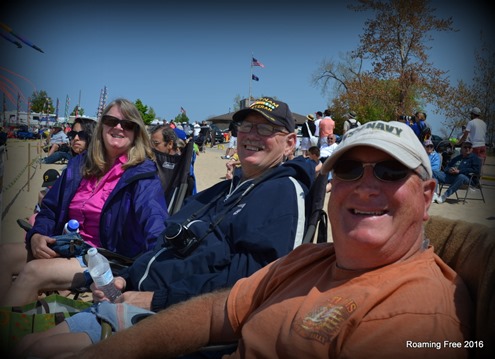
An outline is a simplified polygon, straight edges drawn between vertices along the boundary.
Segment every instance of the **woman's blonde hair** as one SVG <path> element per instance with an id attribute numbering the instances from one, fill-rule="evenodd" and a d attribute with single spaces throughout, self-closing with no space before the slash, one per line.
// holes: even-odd
<path id="1" fill-rule="evenodd" d="M 93 137 L 88 149 L 88 153 L 83 170 L 84 177 L 95 177 L 100 178 L 110 169 L 113 163 L 110 163 L 104 144 L 103 137 L 103 125 L 101 118 L 109 112 L 112 107 L 118 106 L 125 120 L 131 121 L 137 125 L 134 130 L 134 141 L 127 153 L 128 161 L 122 167 L 124 170 L 128 168 L 144 162 L 146 158 L 154 159 L 154 155 L 151 149 L 151 144 L 149 136 L 146 131 L 145 125 L 140 113 L 134 104 L 128 100 L 122 98 L 118 98 L 107 105 L 99 119 L 98 123 L 94 132 Z"/>

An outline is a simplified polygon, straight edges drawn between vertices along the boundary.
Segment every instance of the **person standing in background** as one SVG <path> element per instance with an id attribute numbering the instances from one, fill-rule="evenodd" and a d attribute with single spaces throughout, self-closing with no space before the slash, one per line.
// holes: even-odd
<path id="1" fill-rule="evenodd" d="M 320 140 L 319 145 L 320 146 L 327 141 L 327 137 L 332 134 L 335 128 L 335 122 L 331 117 L 331 113 L 330 109 L 326 109 L 324 112 L 324 116 L 320 123 L 319 124 L 319 136 Z"/>
<path id="2" fill-rule="evenodd" d="M 470 117 L 471 119 L 468 123 L 461 138 L 457 144 L 461 146 L 464 141 L 469 140 L 472 144 L 472 153 L 476 154 L 481 160 L 483 165 L 486 159 L 486 137 L 487 125 L 484 120 L 480 119 L 481 114 L 481 110 L 477 107 L 470 108 Z"/>

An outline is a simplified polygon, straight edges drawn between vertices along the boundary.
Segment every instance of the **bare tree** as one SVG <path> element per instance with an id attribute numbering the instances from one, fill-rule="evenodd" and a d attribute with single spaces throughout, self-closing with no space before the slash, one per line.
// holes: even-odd
<path id="1" fill-rule="evenodd" d="M 439 105 L 442 112 L 446 115 L 446 119 L 443 123 L 445 127 L 459 128 L 467 123 L 469 119 L 469 109 L 474 106 L 479 107 L 482 112 L 481 118 L 485 120 L 487 124 L 487 142 L 493 144 L 495 140 L 495 50 L 486 44 L 479 50 L 475 54 L 476 65 L 474 69 L 474 75 L 471 86 L 463 81 L 459 81 L 456 86 L 452 86 L 445 94 L 442 101 Z"/>
<path id="2" fill-rule="evenodd" d="M 434 102 L 443 97 L 449 85 L 446 72 L 435 68 L 429 61 L 427 43 L 433 39 L 432 34 L 437 31 L 454 31 L 451 18 L 441 19 L 434 16 L 434 9 L 430 7 L 428 0 L 401 0 L 391 1 L 357 0 L 356 4 L 349 5 L 350 10 L 367 11 L 375 15 L 364 23 L 364 32 L 360 37 L 360 46 L 348 56 L 349 61 L 341 63 L 324 62 L 313 78 L 314 83 L 322 86 L 323 91 L 327 91 L 329 82 L 334 82 L 339 98 L 334 100 L 334 104 L 345 104 L 349 107 L 359 108 L 368 115 L 370 120 L 394 116 L 400 114 L 412 114 L 422 102 Z M 370 61 L 371 70 L 363 70 L 364 61 Z M 382 108 L 376 110 L 377 106 Z"/>

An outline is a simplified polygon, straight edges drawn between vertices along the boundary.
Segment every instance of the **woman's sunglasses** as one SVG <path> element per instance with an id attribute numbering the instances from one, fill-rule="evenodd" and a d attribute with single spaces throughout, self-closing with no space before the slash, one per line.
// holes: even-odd
<path id="1" fill-rule="evenodd" d="M 373 167 L 373 173 L 376 178 L 382 181 L 389 182 L 393 182 L 402 180 L 407 177 L 410 173 L 415 172 L 397 161 L 391 160 L 373 163 L 364 163 L 359 161 L 344 159 L 345 160 L 340 160 L 333 166 L 333 173 L 335 177 L 343 181 L 354 181 L 360 179 L 364 173 L 364 167 L 369 166 Z"/>
<path id="2" fill-rule="evenodd" d="M 122 129 L 129 131 L 134 130 L 137 126 L 137 124 L 131 121 L 127 120 L 122 120 L 112 116 L 108 115 L 104 115 L 103 117 L 102 115 L 102 123 L 110 127 L 114 127 L 118 125 L 119 124 L 121 125 Z"/>
<path id="3" fill-rule="evenodd" d="M 69 131 L 67 134 L 69 140 L 74 140 L 77 135 L 79 139 L 83 141 L 87 141 L 89 136 L 88 137 L 88 133 L 85 131 Z"/>

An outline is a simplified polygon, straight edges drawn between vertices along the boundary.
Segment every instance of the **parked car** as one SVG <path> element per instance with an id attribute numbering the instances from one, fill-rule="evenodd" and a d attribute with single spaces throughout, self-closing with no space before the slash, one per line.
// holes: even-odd
<path id="1" fill-rule="evenodd" d="M 222 143 L 225 141 L 224 132 L 225 131 L 220 130 L 218 126 L 214 124 L 211 124 L 210 127 L 212 133 L 214 133 L 215 143 Z"/>

